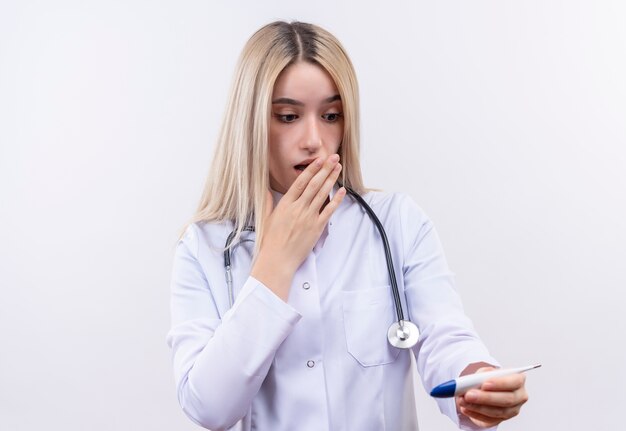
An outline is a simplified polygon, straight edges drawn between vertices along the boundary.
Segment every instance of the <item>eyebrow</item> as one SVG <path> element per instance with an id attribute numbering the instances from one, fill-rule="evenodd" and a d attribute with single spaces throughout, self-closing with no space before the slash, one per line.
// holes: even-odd
<path id="1" fill-rule="evenodd" d="M 284 98 L 280 98 L 272 100 L 272 104 L 283 104 L 299 106 L 304 106 L 304 103 L 300 101 L 294 99 L 283 97 Z M 327 98 L 322 101 L 322 104 L 326 104 L 331 103 L 335 101 L 341 100 L 340 94 L 336 94 Z"/>

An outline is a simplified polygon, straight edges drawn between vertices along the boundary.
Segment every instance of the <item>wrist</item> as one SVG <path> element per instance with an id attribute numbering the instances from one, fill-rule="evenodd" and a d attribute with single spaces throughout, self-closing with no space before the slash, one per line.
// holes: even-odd
<path id="1" fill-rule="evenodd" d="M 295 272 L 288 264 L 277 262 L 264 256 L 260 253 L 252 267 L 250 275 L 262 283 L 285 302 L 287 302 L 290 288 Z"/>

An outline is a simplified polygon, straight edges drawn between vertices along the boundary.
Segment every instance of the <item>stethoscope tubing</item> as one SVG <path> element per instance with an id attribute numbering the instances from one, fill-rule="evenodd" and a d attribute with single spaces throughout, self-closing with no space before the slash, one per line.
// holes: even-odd
<path id="1" fill-rule="evenodd" d="M 398 322 L 404 321 L 404 318 L 399 291 L 397 284 L 389 242 L 383 226 L 379 219 L 371 208 L 360 195 L 350 188 L 344 185 L 343 186 L 350 195 L 355 199 L 356 199 L 361 206 L 368 214 L 376 226 L 381 236 L 384 248 L 388 272 L 395 304 L 396 314 Z"/>
<path id="2" fill-rule="evenodd" d="M 226 281 L 228 290 L 229 298 L 229 304 L 231 308 L 234 303 L 234 292 L 232 280 L 230 246 L 237 232 L 236 230 L 233 230 L 227 238 L 224 251 L 224 262 Z M 255 230 L 254 226 L 249 226 L 243 226 L 242 232 L 247 231 L 254 232 Z"/>

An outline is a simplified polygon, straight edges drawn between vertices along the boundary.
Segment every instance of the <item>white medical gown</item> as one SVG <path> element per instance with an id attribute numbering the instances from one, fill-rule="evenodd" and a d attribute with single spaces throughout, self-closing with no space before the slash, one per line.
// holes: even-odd
<path id="1" fill-rule="evenodd" d="M 259 281 L 249 276 L 254 242 L 245 240 L 232 251 L 233 281 L 236 298 L 234 306 L 229 309 L 222 248 L 233 227 L 231 223 L 197 223 L 190 226 L 176 247 L 171 284 L 172 326 L 167 338 L 172 354 L 177 395 L 183 410 L 194 422 L 214 431 L 226 429 L 285 431 L 301 430 L 392 431 L 417 429 L 411 351 L 392 348 L 387 341 L 387 328 L 396 320 L 383 246 L 377 229 L 365 211 L 348 194 L 332 216 L 321 238 L 295 274 L 287 304 Z M 426 390 L 456 377 L 468 364 L 481 361 L 497 364 L 478 337 L 464 312 L 435 229 L 423 211 L 407 195 L 370 192 L 363 196 L 384 224 L 391 247 L 397 279 L 405 312 L 421 331 L 419 342 L 413 349 L 418 371 Z M 442 412 L 458 423 L 454 399 L 437 400 Z M 459 425 L 464 429 L 475 429 L 466 418 Z M 254 233 L 245 233 L 243 239 L 254 240 Z"/>

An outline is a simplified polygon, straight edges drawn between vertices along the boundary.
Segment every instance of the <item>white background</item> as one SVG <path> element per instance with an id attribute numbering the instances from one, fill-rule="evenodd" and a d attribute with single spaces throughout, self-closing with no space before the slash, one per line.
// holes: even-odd
<path id="1" fill-rule="evenodd" d="M 297 19 L 324 25 L 344 43 L 355 64 L 362 91 L 363 166 L 367 186 L 410 193 L 436 223 L 468 313 L 493 354 L 507 367 L 542 362 L 543 368 L 527 374 L 530 399 L 521 416 L 500 427 L 504 430 L 613 430 L 622 428 L 626 372 L 624 299 L 626 244 L 626 4 L 622 1 L 527 0 L 519 1 L 358 2 L 76 1 L 0 1 L 0 430 L 195 430 L 177 405 L 165 335 L 169 327 L 169 280 L 176 234 L 198 204 L 236 59 L 247 38 L 262 25 L 275 19 Z M 455 429 L 418 387 L 421 430 Z"/>

